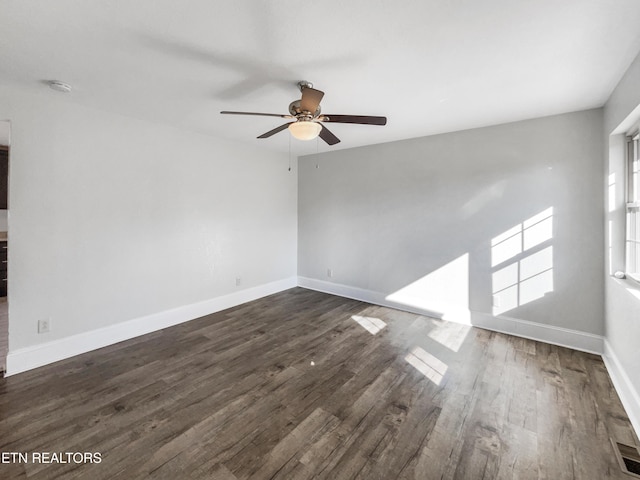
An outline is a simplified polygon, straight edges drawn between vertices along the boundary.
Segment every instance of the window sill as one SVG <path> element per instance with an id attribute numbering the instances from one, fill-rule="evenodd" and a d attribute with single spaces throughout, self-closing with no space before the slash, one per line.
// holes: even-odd
<path id="1" fill-rule="evenodd" d="M 611 275 L 611 279 L 613 280 L 621 287 L 634 297 L 640 301 L 640 280 L 636 280 L 639 278 L 638 274 L 627 274 L 625 279 L 616 278 L 615 276 Z"/>
<path id="2" fill-rule="evenodd" d="M 631 273 L 633 274 L 626 274 L 627 279 L 631 281 L 634 284 L 640 287 L 640 274 L 636 273 Z"/>

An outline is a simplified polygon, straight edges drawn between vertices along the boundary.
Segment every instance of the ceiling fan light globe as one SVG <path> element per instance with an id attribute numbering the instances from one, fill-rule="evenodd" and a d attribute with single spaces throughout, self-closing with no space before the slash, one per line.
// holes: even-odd
<path id="1" fill-rule="evenodd" d="M 302 140 L 311 140 L 317 137 L 322 129 L 322 127 L 319 123 L 315 122 L 307 121 L 299 121 L 290 124 L 288 128 L 292 136 L 297 139 Z"/>

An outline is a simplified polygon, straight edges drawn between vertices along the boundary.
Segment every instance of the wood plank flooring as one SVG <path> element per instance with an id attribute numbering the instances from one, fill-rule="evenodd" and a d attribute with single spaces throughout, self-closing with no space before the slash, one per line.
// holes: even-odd
<path id="1" fill-rule="evenodd" d="M 21 452 L 29 455 L 28 462 L 0 463 L 0 478 L 65 479 L 287 479 L 367 480 L 450 479 L 629 479 L 619 469 L 609 438 L 632 445 L 637 441 L 600 357 L 298 288 L 0 381 L 0 452 Z M 30 461 L 34 452 L 100 452 L 102 463 L 41 463 Z"/>

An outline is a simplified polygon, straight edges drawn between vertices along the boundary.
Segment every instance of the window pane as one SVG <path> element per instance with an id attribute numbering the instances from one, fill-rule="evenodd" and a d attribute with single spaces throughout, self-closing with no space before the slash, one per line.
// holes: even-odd
<path id="1" fill-rule="evenodd" d="M 626 253 L 627 263 L 626 269 L 628 273 L 640 273 L 640 211 L 636 208 L 629 208 L 627 214 L 627 249 Z"/>
<path id="2" fill-rule="evenodd" d="M 639 199 L 638 188 L 639 175 L 638 170 L 638 161 L 634 160 L 631 165 L 632 177 L 631 199 L 629 200 L 632 202 L 638 202 Z"/>
<path id="3" fill-rule="evenodd" d="M 640 151 L 639 138 L 637 135 L 629 144 L 627 166 L 627 200 L 626 237 L 626 271 L 630 274 L 636 274 L 640 273 L 640 208 L 638 205 L 640 202 Z"/>
<path id="4" fill-rule="evenodd" d="M 633 143 L 633 149 L 630 160 L 629 171 L 630 176 L 631 174 L 630 191 L 630 195 L 629 202 L 638 202 L 639 198 L 639 169 L 639 149 L 638 140 L 636 139 Z"/>

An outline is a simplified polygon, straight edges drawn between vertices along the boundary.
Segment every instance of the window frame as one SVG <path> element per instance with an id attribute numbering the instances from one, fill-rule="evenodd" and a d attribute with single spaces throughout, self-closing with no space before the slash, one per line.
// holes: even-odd
<path id="1" fill-rule="evenodd" d="M 640 129 L 636 126 L 627 136 L 627 143 L 625 163 L 625 267 L 626 276 L 640 283 Z"/>

